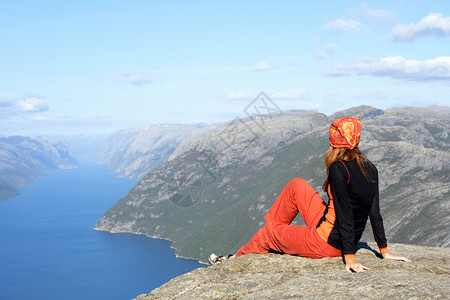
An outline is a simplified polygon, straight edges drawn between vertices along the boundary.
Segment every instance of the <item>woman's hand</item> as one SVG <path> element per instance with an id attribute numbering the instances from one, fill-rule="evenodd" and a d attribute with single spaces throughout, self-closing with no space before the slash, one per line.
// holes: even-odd
<path id="1" fill-rule="evenodd" d="M 410 260 L 405 257 L 400 256 L 389 253 L 383 253 L 382 255 L 384 259 L 391 260 L 395 260 L 407 262 L 411 262 L 411 260 Z"/>
<path id="2" fill-rule="evenodd" d="M 352 271 L 357 273 L 359 272 L 363 272 L 367 270 L 370 270 L 370 268 L 368 268 L 357 262 L 353 260 L 348 260 L 350 261 L 346 261 L 346 263 L 345 267 L 347 271 L 351 273 Z"/>

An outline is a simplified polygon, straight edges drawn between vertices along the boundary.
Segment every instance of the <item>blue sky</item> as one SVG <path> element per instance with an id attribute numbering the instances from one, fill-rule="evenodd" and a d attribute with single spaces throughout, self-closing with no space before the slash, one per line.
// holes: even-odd
<path id="1" fill-rule="evenodd" d="M 446 1 L 199 1 L 46 1 L 0 0 L 0 135 L 97 134 L 110 133 L 121 129 L 164 123 L 229 121 L 244 114 L 245 107 L 263 90 L 280 109 L 313 109 L 328 115 L 339 110 L 363 104 L 385 109 L 398 106 L 450 105 L 450 4 Z"/>

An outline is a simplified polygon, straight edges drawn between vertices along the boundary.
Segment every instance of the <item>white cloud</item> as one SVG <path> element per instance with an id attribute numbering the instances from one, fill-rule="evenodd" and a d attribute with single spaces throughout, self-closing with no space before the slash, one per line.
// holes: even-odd
<path id="1" fill-rule="evenodd" d="M 11 107 L 13 102 L 12 99 L 10 99 L 8 95 L 6 95 L 0 94 L 0 110 L 6 110 L 10 107 Z"/>
<path id="2" fill-rule="evenodd" d="M 338 64 L 335 68 L 328 71 L 326 75 L 337 76 L 347 76 L 352 74 L 361 75 L 368 75 L 393 78 L 411 81 L 429 81 L 450 80 L 450 56 L 436 57 L 438 58 L 423 61 L 419 60 L 407 59 L 401 56 L 395 56 L 376 59 L 363 58 L 352 64 Z"/>
<path id="3" fill-rule="evenodd" d="M 231 92 L 228 98 L 232 100 L 245 100 L 252 99 L 257 96 L 255 95 L 250 93 L 238 92 Z"/>
<path id="4" fill-rule="evenodd" d="M 273 69 L 271 68 L 273 67 L 266 62 L 263 61 L 259 62 L 255 65 L 254 70 L 257 71 L 267 71 Z"/>
<path id="5" fill-rule="evenodd" d="M 387 99 L 385 95 L 380 91 L 374 90 L 372 91 L 361 91 L 355 94 L 354 97 L 355 99 L 364 100 L 368 100 L 366 99 L 373 100 L 382 100 Z"/>
<path id="6" fill-rule="evenodd" d="M 41 99 L 34 97 L 29 97 L 18 101 L 17 104 L 20 112 L 40 112 L 47 111 L 49 108 L 47 104 Z"/>
<path id="7" fill-rule="evenodd" d="M 110 133 L 127 127 L 132 126 L 129 121 L 125 122 L 103 114 L 93 115 L 84 114 L 80 115 L 71 115 L 47 117 L 40 115 L 23 115 L 12 118 L 0 118 L 0 128 L 2 128 L 2 134 L 9 135 L 80 135 L 103 134 Z"/>
<path id="8" fill-rule="evenodd" d="M 24 98 L 14 98 L 4 94 L 0 94 L 0 115 L 6 116 L 11 115 L 15 115 L 24 113 L 28 113 L 43 112 L 48 110 L 49 108 L 48 104 L 43 101 L 43 100 L 33 96 L 29 96 Z"/>
<path id="9" fill-rule="evenodd" d="M 337 52 L 339 51 L 339 47 L 334 44 L 327 44 L 325 47 L 316 51 L 316 57 L 319 59 L 325 59 L 329 58 L 334 57 Z"/>
<path id="10" fill-rule="evenodd" d="M 28 119 L 32 121 L 43 122 L 49 122 L 50 120 L 49 118 L 41 115 L 36 115 L 38 116 L 33 116 Z"/>
<path id="11" fill-rule="evenodd" d="M 307 93 L 295 90 L 287 90 L 289 91 L 281 92 L 277 92 L 270 94 L 269 95 L 270 98 L 275 99 L 301 99 L 307 96 Z"/>
<path id="12" fill-rule="evenodd" d="M 391 38 L 397 41 L 409 42 L 421 36 L 429 35 L 446 36 L 450 36 L 450 17 L 444 17 L 439 13 L 429 13 L 426 17 L 422 19 L 417 23 L 413 23 L 409 25 L 398 25 L 392 30 L 391 34 Z"/>
<path id="13" fill-rule="evenodd" d="M 362 4 L 358 7 L 353 9 L 349 9 L 346 11 L 346 15 L 356 18 L 359 18 L 373 22 L 389 24 L 396 22 L 396 18 L 394 14 L 390 11 L 385 9 L 372 9 L 369 4 Z"/>
<path id="14" fill-rule="evenodd" d="M 150 84 L 151 82 L 149 78 L 143 75 L 133 75 L 128 78 L 128 82 L 133 85 L 137 86 L 141 86 L 146 84 Z"/>
<path id="15" fill-rule="evenodd" d="M 3 94 L 0 94 L 0 114 L 4 114 L 11 113 L 15 110 L 16 101 L 12 98 L 7 95 Z"/>
<path id="16" fill-rule="evenodd" d="M 123 80 L 133 85 L 137 86 L 141 86 L 152 83 L 150 79 L 148 72 L 138 71 L 136 72 L 122 72 L 122 74 Z"/>
<path id="17" fill-rule="evenodd" d="M 271 93 L 268 94 L 268 97 L 272 99 L 283 99 L 287 100 L 294 99 L 300 99 L 304 98 L 308 95 L 307 93 L 295 90 L 290 90 L 286 91 L 283 91 Z M 233 92 L 229 95 L 228 99 L 235 100 L 251 100 L 257 97 L 257 94 L 248 93 L 240 92 Z"/>
<path id="18" fill-rule="evenodd" d="M 340 31 L 344 31 L 352 34 L 356 34 L 360 32 L 364 27 L 361 23 L 352 19 L 348 19 L 344 20 L 343 19 L 340 19 L 329 22 L 322 26 L 322 28 L 327 29 Z"/>

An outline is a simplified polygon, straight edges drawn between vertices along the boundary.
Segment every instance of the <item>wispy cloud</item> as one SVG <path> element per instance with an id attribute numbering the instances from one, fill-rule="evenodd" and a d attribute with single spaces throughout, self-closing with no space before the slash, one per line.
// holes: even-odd
<path id="1" fill-rule="evenodd" d="M 361 4 L 359 7 L 351 9 L 346 10 L 345 14 L 350 17 L 360 19 L 367 20 L 371 22 L 382 23 L 387 24 L 391 24 L 397 21 L 396 16 L 390 11 L 386 9 L 372 9 L 369 4 Z"/>
<path id="2" fill-rule="evenodd" d="M 282 91 L 270 93 L 267 94 L 269 98 L 274 99 L 290 100 L 295 99 L 302 99 L 308 96 L 308 93 L 300 91 L 294 90 L 288 90 L 286 91 Z M 232 92 L 228 97 L 228 99 L 235 100 L 251 100 L 255 98 L 258 94 L 256 92 L 255 94 L 243 92 Z"/>
<path id="3" fill-rule="evenodd" d="M 326 47 L 316 50 L 316 54 L 315 52 L 317 58 L 322 60 L 325 59 L 329 58 L 334 57 L 337 52 L 339 51 L 339 47 L 334 44 L 331 43 L 326 45 L 324 46 Z"/>
<path id="4" fill-rule="evenodd" d="M 338 19 L 329 22 L 323 25 L 322 28 L 330 30 L 342 31 L 347 32 L 354 35 L 358 34 L 364 27 L 361 23 L 355 20 L 351 19 Z"/>
<path id="5" fill-rule="evenodd" d="M 370 91 L 361 91 L 355 94 L 354 97 L 355 99 L 364 100 L 383 100 L 388 98 L 384 95 L 384 93 L 378 90 L 372 90 Z"/>
<path id="6" fill-rule="evenodd" d="M 407 25 L 402 25 L 402 24 L 395 26 L 391 33 L 391 38 L 396 41 L 408 42 L 412 41 L 417 38 L 423 36 L 431 35 L 440 36 L 450 36 L 450 17 L 443 17 L 443 15 L 439 13 L 429 13 L 425 18 L 421 19 L 418 23 L 414 23 Z"/>
<path id="7" fill-rule="evenodd" d="M 22 99 L 16 102 L 19 109 L 19 112 L 40 112 L 47 111 L 49 108 L 47 104 L 41 99 L 34 97 L 27 97 L 29 98 Z"/>
<path id="8" fill-rule="evenodd" d="M 273 99 L 284 99 L 288 100 L 293 99 L 301 99 L 305 98 L 308 94 L 304 92 L 295 90 L 289 90 L 287 91 L 277 92 L 269 94 L 269 97 Z"/>
<path id="9" fill-rule="evenodd" d="M 13 115 L 25 113 L 32 113 L 48 111 L 49 107 L 47 103 L 43 102 L 45 101 L 35 96 L 28 96 L 20 98 L 14 98 L 4 94 L 0 94 L 0 115 L 6 116 L 9 115 Z"/>
<path id="10" fill-rule="evenodd" d="M 45 116 L 39 115 L 35 115 L 37 116 L 32 116 L 28 119 L 31 121 L 44 122 L 49 122 L 51 119 Z"/>
<path id="11" fill-rule="evenodd" d="M 232 92 L 228 97 L 228 99 L 235 100 L 247 100 L 252 99 L 257 96 L 256 95 L 256 94 L 241 92 Z"/>
<path id="12" fill-rule="evenodd" d="M 79 134 L 83 135 L 111 133 L 125 127 L 125 124 L 110 116 L 101 114 L 93 115 L 84 114 L 79 115 L 52 116 L 52 117 L 40 115 L 21 115 L 14 118 L 0 118 L 0 128 L 2 128 L 2 133 L 9 135 L 44 135 L 61 134 L 63 131 L 65 135 Z"/>
<path id="13" fill-rule="evenodd" d="M 266 62 L 262 61 L 260 62 L 259 62 L 255 65 L 254 70 L 257 71 L 267 71 L 272 69 L 273 67 Z"/>
<path id="14" fill-rule="evenodd" d="M 438 57 L 434 59 L 420 61 L 422 60 L 407 59 L 401 56 L 394 56 L 377 59 L 361 58 L 356 63 L 350 64 L 338 64 L 335 68 L 328 71 L 326 75 L 337 76 L 346 76 L 354 74 L 359 75 L 368 75 L 393 78 L 411 81 L 431 81 L 450 80 L 450 57 L 448 56 Z"/>
<path id="15" fill-rule="evenodd" d="M 122 72 L 122 80 L 123 80 L 135 86 L 141 86 L 151 84 L 152 82 L 148 73 L 143 71 L 137 71 L 133 72 Z"/>

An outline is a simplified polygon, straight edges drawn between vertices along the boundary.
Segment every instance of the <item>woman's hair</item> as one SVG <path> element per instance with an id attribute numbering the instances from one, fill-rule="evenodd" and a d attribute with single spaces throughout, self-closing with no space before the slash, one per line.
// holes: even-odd
<path id="1" fill-rule="evenodd" d="M 345 148 L 337 148 L 330 146 L 324 157 L 324 163 L 327 169 L 327 177 L 322 187 L 322 188 L 326 193 L 327 191 L 329 180 L 329 167 L 334 161 L 343 160 L 349 161 L 356 160 L 357 164 L 361 171 L 367 182 L 371 182 L 371 180 L 366 173 L 367 168 L 371 165 L 370 161 L 366 159 L 363 153 L 357 147 L 353 149 Z"/>

